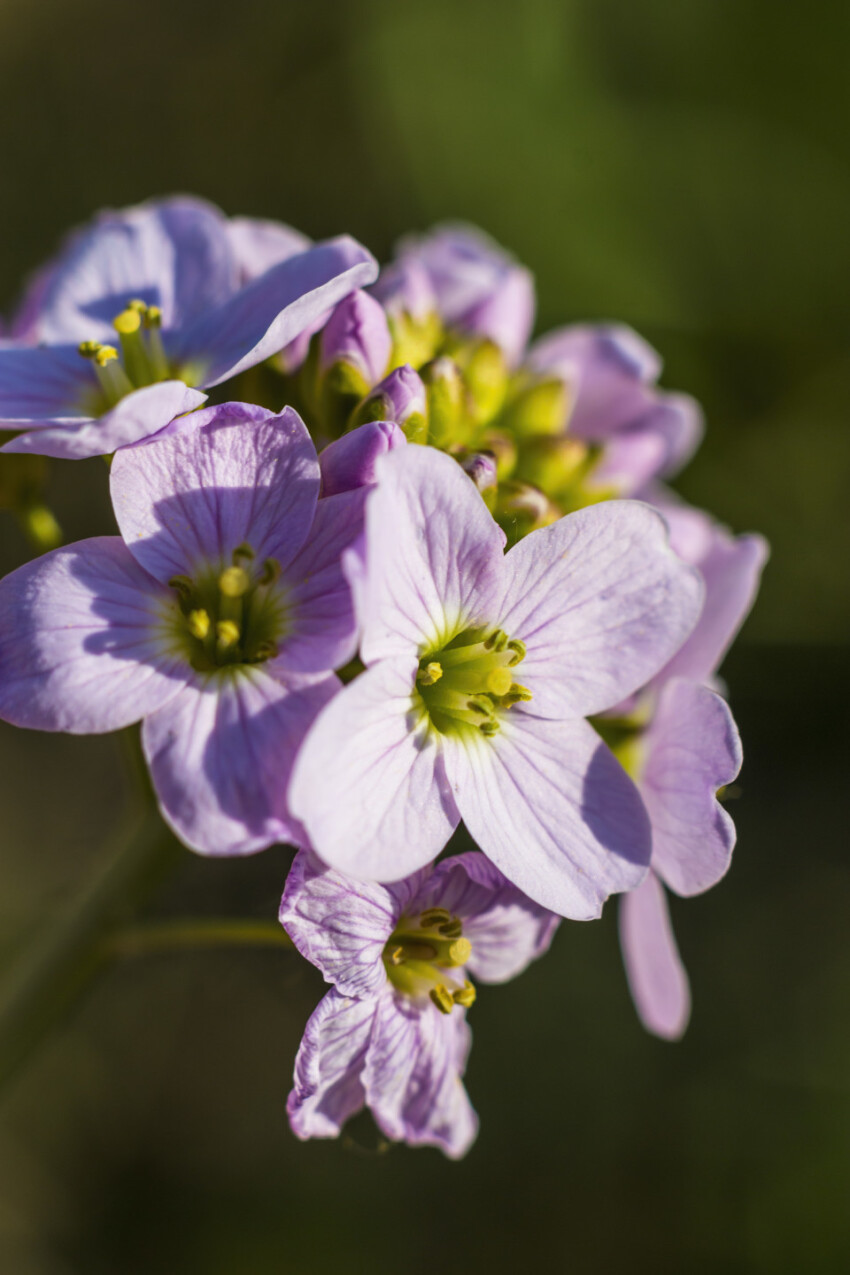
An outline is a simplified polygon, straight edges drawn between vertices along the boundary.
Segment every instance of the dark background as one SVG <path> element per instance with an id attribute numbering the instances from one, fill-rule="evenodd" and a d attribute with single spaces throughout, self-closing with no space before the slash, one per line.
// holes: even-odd
<path id="1" fill-rule="evenodd" d="M 716 892 L 672 908 L 695 997 L 693 1024 L 679 1046 L 650 1039 L 634 1019 L 619 961 L 613 907 L 599 924 L 562 926 L 551 955 L 510 986 L 484 991 L 471 1015 L 476 1039 L 467 1083 L 483 1122 L 477 1147 L 458 1165 L 432 1151 L 380 1150 L 366 1121 L 342 1142 L 299 1145 L 287 1130 L 284 1103 L 300 1031 L 323 987 L 316 973 L 285 951 L 229 951 L 129 958 L 105 977 L 0 1095 L 0 1270 L 5 1275 L 225 1275 L 542 1270 L 837 1275 L 850 1267 L 850 976 L 847 802 L 850 323 L 850 156 L 848 142 L 850 8 L 817 0 L 473 0 L 412 3 L 250 0 L 226 6 L 199 0 L 0 0 L 0 309 L 10 311 L 23 277 L 93 210 L 179 190 L 206 195 L 231 212 L 279 217 L 316 236 L 348 230 L 385 258 L 396 235 L 450 216 L 477 221 L 530 265 L 537 277 L 541 327 L 584 317 L 629 321 L 665 355 L 664 384 L 696 394 L 707 410 L 708 438 L 678 488 L 739 530 L 761 529 L 774 546 L 760 601 L 725 669 L 747 756 L 734 808 L 740 839 L 732 874 Z M 120 740 L 34 735 L 0 726 L 0 958 L 8 962 L 89 878 L 133 815 Z M 289 857 L 279 849 L 245 862 L 206 863 L 185 852 L 149 911 L 273 917 Z M 51 488 L 69 539 L 109 527 L 104 466 L 55 462 Z M 29 553 L 12 519 L 0 513 L 0 568 L 10 570 Z"/>

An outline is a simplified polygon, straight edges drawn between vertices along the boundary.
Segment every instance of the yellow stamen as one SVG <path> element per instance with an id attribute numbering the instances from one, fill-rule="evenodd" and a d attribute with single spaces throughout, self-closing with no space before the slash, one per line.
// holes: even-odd
<path id="1" fill-rule="evenodd" d="M 487 691 L 492 694 L 500 696 L 508 693 L 511 687 L 513 681 L 511 672 L 509 668 L 500 666 L 493 669 L 487 674 L 486 681 Z"/>
<path id="2" fill-rule="evenodd" d="M 453 1008 L 454 1002 L 452 995 L 445 985 L 440 984 L 431 989 L 429 994 L 432 1001 L 439 1010 L 445 1014 L 449 1014 Z"/>
<path id="3" fill-rule="evenodd" d="M 206 610 L 201 609 L 191 611 L 187 617 L 187 625 L 192 635 L 199 640 L 204 640 L 207 636 L 209 632 L 211 624 L 210 616 Z"/>
<path id="4" fill-rule="evenodd" d="M 138 310 L 128 308 L 116 316 L 113 321 L 113 326 L 118 333 L 122 336 L 127 336 L 131 335 L 139 330 L 141 323 L 141 317 Z"/>
<path id="5" fill-rule="evenodd" d="M 144 314 L 145 326 L 149 328 L 159 328 L 162 323 L 162 312 L 159 306 L 148 306 Z"/>
<path id="6" fill-rule="evenodd" d="M 94 355 L 95 360 L 99 367 L 103 367 L 108 363 L 118 358 L 118 353 L 115 347 L 107 345 L 100 345 Z"/>
<path id="7" fill-rule="evenodd" d="M 143 300 L 137 298 L 128 302 L 126 309 L 131 311 L 135 311 L 143 316 L 147 314 L 149 308 Z"/>
<path id="8" fill-rule="evenodd" d="M 78 351 L 84 358 L 93 358 L 98 354 L 102 347 L 101 343 L 93 340 L 87 340 L 80 343 L 78 347 Z"/>
<path id="9" fill-rule="evenodd" d="M 228 598 L 240 598 L 247 592 L 251 584 L 250 576 L 244 569 L 238 566 L 231 566 L 223 571 L 218 582 L 220 591 Z"/>
<path id="10" fill-rule="evenodd" d="M 434 685 L 443 675 L 443 670 L 440 662 L 432 661 L 427 664 L 425 668 L 420 674 L 418 680 L 421 685 L 427 686 Z"/>
<path id="11" fill-rule="evenodd" d="M 466 981 L 463 988 L 454 992 L 453 997 L 454 1003 L 466 1008 L 470 1007 L 476 1000 L 477 994 L 476 990 L 471 982 Z"/>
<path id="12" fill-rule="evenodd" d="M 449 955 L 454 965 L 463 965 L 470 957 L 472 950 L 472 946 L 470 942 L 467 938 L 461 937 L 453 941 L 449 949 Z"/>
<path id="13" fill-rule="evenodd" d="M 216 626 L 216 630 L 219 646 L 225 648 L 235 645 L 239 641 L 240 635 L 240 628 L 234 621 L 228 620 L 218 621 Z"/>
<path id="14" fill-rule="evenodd" d="M 432 907 L 422 912 L 420 916 L 420 923 L 423 928 L 427 928 L 451 921 L 451 915 L 447 909 L 439 907 Z"/>

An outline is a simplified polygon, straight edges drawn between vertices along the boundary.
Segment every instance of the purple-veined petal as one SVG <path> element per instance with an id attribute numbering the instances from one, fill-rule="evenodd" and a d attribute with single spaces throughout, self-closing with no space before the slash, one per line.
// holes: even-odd
<path id="1" fill-rule="evenodd" d="M 360 997 L 379 994 L 388 978 L 382 959 L 384 948 L 398 920 L 420 888 L 423 874 L 418 873 L 390 887 L 359 881 L 324 866 L 309 852 L 301 851 L 295 858 L 289 873 L 281 904 L 279 919 L 300 953 L 320 970 L 327 981 L 334 984 L 342 995 Z"/>
<path id="2" fill-rule="evenodd" d="M 483 853 L 470 852 L 440 861 L 422 889 L 426 896 L 420 906 L 442 906 L 462 920 L 464 936 L 472 943 L 472 953 L 465 965 L 473 976 L 487 983 L 503 983 L 515 977 L 533 960 L 543 955 L 548 949 L 560 918 L 534 902 L 508 881 Z"/>
<path id="3" fill-rule="evenodd" d="M 198 674 L 176 697 L 144 721 L 142 742 L 163 816 L 183 842 L 204 855 L 249 854 L 280 841 L 301 840 L 301 831 L 288 815 L 285 792 L 297 751 L 316 716 L 340 686 L 334 677 L 285 685 L 257 667 L 207 675 Z"/>
<path id="4" fill-rule="evenodd" d="M 234 217 L 227 222 L 227 233 L 235 256 L 241 284 L 248 283 L 273 266 L 308 249 L 312 242 L 309 237 L 287 225 L 275 221 L 248 217 Z"/>
<path id="5" fill-rule="evenodd" d="M 378 279 L 371 289 L 372 293 L 382 304 L 386 312 L 394 318 L 406 313 L 416 320 L 424 320 L 437 309 L 437 298 L 427 269 L 413 257 L 399 259 L 382 268 Z"/>
<path id="6" fill-rule="evenodd" d="M 438 1146 L 449 1158 L 458 1159 L 467 1152 L 477 1133 L 478 1120 L 461 1081 L 472 1037 L 462 1012 L 456 1009 L 446 1016 L 429 1003 L 419 1007 L 386 992 L 378 1001 L 363 1077 L 367 1103 L 381 1129 L 389 1138 L 413 1145 Z"/>
<path id="7" fill-rule="evenodd" d="M 166 705 L 180 691 L 191 671 L 186 660 L 173 650 L 166 628 L 166 618 L 177 606 L 162 587 L 138 566 L 119 537 L 101 537 L 52 551 L 0 580 L 0 716 L 18 726 L 82 734 L 117 730 Z"/>
<path id="8" fill-rule="evenodd" d="M 287 631 L 280 645 L 280 656 L 272 662 L 272 667 L 299 673 L 311 673 L 340 667 L 352 660 L 357 648 L 357 634 L 351 590 L 342 569 L 341 558 L 344 551 L 362 532 L 365 491 L 350 491 L 319 501 L 308 540 L 284 574 L 283 587 L 287 610 Z"/>
<path id="9" fill-rule="evenodd" d="M 376 1009 L 375 1000 L 349 999 L 333 989 L 326 994 L 309 1020 L 295 1062 L 294 1085 L 287 1102 L 287 1112 L 293 1132 L 301 1139 L 337 1137 L 347 1120 L 361 1110 L 365 1103 L 362 1075 Z"/>
<path id="10" fill-rule="evenodd" d="M 0 425 L 6 429 L 82 424 L 91 418 L 86 408 L 86 401 L 97 397 L 99 387 L 90 363 L 80 355 L 77 346 L 32 347 L 3 341 L 0 345 Z"/>
<path id="11" fill-rule="evenodd" d="M 460 736 L 446 736 L 444 743 L 446 772 L 465 826 L 481 849 L 516 887 L 544 908 L 573 920 L 597 918 L 608 895 L 634 888 L 644 878 L 651 853 L 650 825 L 637 789 L 589 724 L 582 720 L 555 721 L 532 717 L 515 706 L 504 714 L 500 732 L 489 738 L 472 729 Z"/>
<path id="12" fill-rule="evenodd" d="M 144 440 L 162 431 L 176 418 L 198 408 L 206 399 L 206 395 L 188 387 L 181 381 L 171 380 L 143 387 L 129 394 L 101 417 L 80 422 L 58 423 L 52 427 L 42 426 L 17 436 L 4 446 L 2 451 L 31 453 L 66 459 L 84 459 L 99 455 L 108 455 L 122 448 Z"/>
<path id="13" fill-rule="evenodd" d="M 199 565 L 220 561 L 228 563 L 233 549 L 247 541 L 260 563 L 269 556 L 286 568 L 308 537 L 318 497 L 319 469 L 314 446 L 298 414 L 288 407 L 279 416 L 249 404 L 229 403 L 197 413 L 185 427 L 115 456 L 110 475 L 113 505 L 120 530 L 134 556 L 153 575 L 165 583 L 176 574 L 194 570 Z"/>
<path id="14" fill-rule="evenodd" d="M 619 924 L 621 948 L 632 998 L 641 1021 L 648 1031 L 664 1039 L 674 1040 L 680 1038 L 685 1031 L 690 1014 L 690 994 L 688 978 L 677 949 L 663 887 L 655 875 L 651 873 L 638 889 L 624 896 L 619 906 Z"/>
<path id="15" fill-rule="evenodd" d="M 527 711 L 545 717 L 587 716 L 612 707 L 651 678 L 692 631 L 702 606 L 703 588 L 699 573 L 682 562 L 669 546 L 666 527 L 661 517 L 647 505 L 632 501 L 610 501 L 580 510 L 523 538 L 507 555 L 507 588 L 498 618 L 505 631 L 526 643 L 527 655 L 517 669 L 517 680 L 534 694 Z"/>
<path id="16" fill-rule="evenodd" d="M 375 467 L 378 457 L 387 452 L 406 445 L 407 439 L 398 425 L 391 421 L 377 421 L 362 425 L 326 446 L 319 455 L 322 480 L 322 496 L 327 497 L 373 484 L 375 480 Z"/>
<path id="17" fill-rule="evenodd" d="M 436 858 L 460 820 L 445 779 L 442 756 L 434 734 L 414 706 L 413 689 L 416 664 L 412 661 L 382 661 L 362 673 L 335 698 L 318 718 L 297 760 L 290 791 L 290 807 L 306 828 L 315 852 L 329 865 L 358 878 L 387 882 L 400 880 Z"/>
<path id="18" fill-rule="evenodd" d="M 181 334 L 174 353 L 179 360 L 204 369 L 199 379 L 206 388 L 215 385 L 276 354 L 352 291 L 373 282 L 378 272 L 377 262 L 365 248 L 345 235 L 308 249 L 273 266 L 218 307 L 208 311 Z"/>
<path id="19" fill-rule="evenodd" d="M 663 469 L 667 455 L 665 440 L 655 432 L 640 429 L 623 431 L 606 442 L 597 465 L 593 469 L 590 480 L 593 487 L 599 489 L 611 488 L 621 496 L 632 496 Z"/>
<path id="20" fill-rule="evenodd" d="M 435 649 L 466 625 L 490 618 L 502 579 L 504 535 L 492 518 L 473 482 L 452 458 L 431 448 L 413 446 L 392 451 L 377 461 L 378 484 L 368 498 L 366 516 L 366 549 L 367 571 L 362 591 L 356 590 L 356 601 L 363 604 L 361 654 L 367 664 L 388 656 Z"/>
<path id="21" fill-rule="evenodd" d="M 681 895 L 698 894 L 716 883 L 727 871 L 735 841 L 734 822 L 716 799 L 717 791 L 737 777 L 742 761 L 740 737 L 728 706 L 720 696 L 699 683 L 677 678 L 664 685 L 651 723 L 642 741 L 644 759 L 638 784 L 652 824 L 652 865 L 668 886 Z"/>
<path id="22" fill-rule="evenodd" d="M 222 213 L 212 205 L 196 199 L 179 197 L 100 214 L 93 223 L 72 234 L 66 248 L 52 266 L 52 272 L 39 298 L 39 318 L 30 326 L 34 339 L 47 342 L 114 341 L 113 319 L 133 298 L 161 307 L 164 329 L 177 328 L 217 307 L 236 287 L 236 268 Z"/>

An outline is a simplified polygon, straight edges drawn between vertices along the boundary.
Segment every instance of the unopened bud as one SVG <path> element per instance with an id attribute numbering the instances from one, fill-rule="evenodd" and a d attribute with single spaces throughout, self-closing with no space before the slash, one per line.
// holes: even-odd
<path id="1" fill-rule="evenodd" d="M 321 334 L 320 343 L 320 375 L 325 375 L 332 366 L 343 365 L 358 375 L 350 377 L 352 384 L 358 378 L 363 387 L 360 397 L 384 376 L 390 356 L 392 343 L 386 316 L 381 304 L 366 292 L 357 289 L 336 306 Z"/>
<path id="2" fill-rule="evenodd" d="M 379 456 L 406 444 L 406 438 L 400 427 L 390 420 L 366 423 L 331 443 L 319 454 L 323 498 L 372 484 L 375 480 L 375 467 Z"/>
<path id="3" fill-rule="evenodd" d="M 423 375 L 427 390 L 429 439 L 435 446 L 444 447 L 452 443 L 464 443 L 466 431 L 464 389 L 461 373 L 456 363 L 448 357 L 439 357 L 425 369 Z"/>
<path id="4" fill-rule="evenodd" d="M 353 426 L 373 421 L 392 421 L 403 428 L 406 437 L 412 442 L 424 442 L 427 434 L 427 410 L 426 391 L 421 376 L 408 364 L 396 368 L 378 384 L 357 408 L 352 419 Z"/>
<path id="5" fill-rule="evenodd" d="M 521 446 L 515 475 L 521 480 L 531 484 L 554 499 L 563 498 L 583 480 L 593 462 L 593 456 L 587 444 L 568 435 L 541 435 L 527 439 Z"/>
<path id="6" fill-rule="evenodd" d="M 562 379 L 550 378 L 533 380 L 520 388 L 509 400 L 504 413 L 505 424 L 518 437 L 561 434 L 566 427 L 570 408 L 570 395 L 568 387 Z"/>
<path id="7" fill-rule="evenodd" d="M 475 484 L 479 491 L 483 491 L 496 487 L 498 480 L 496 458 L 491 452 L 471 452 L 457 456 L 461 466 Z"/>

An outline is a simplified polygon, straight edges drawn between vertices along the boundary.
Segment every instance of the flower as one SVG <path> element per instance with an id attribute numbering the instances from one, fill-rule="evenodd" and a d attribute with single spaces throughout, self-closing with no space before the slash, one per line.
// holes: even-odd
<path id="1" fill-rule="evenodd" d="M 278 352 L 351 291 L 375 278 L 377 267 L 369 252 L 345 235 L 289 256 L 247 284 L 226 219 L 217 209 L 198 200 L 176 198 L 100 215 L 91 226 L 72 235 L 60 257 L 38 275 L 16 324 L 21 341 L 0 344 L 0 426 L 23 431 L 3 448 L 74 458 L 107 453 L 156 433 L 176 417 L 199 406 L 206 397 L 200 390 L 212 387 Z"/>
<path id="2" fill-rule="evenodd" d="M 346 386 L 357 390 L 360 398 L 384 376 L 391 351 L 392 342 L 384 310 L 378 301 L 362 290 L 355 290 L 336 306 L 321 333 L 319 349 L 319 371 L 321 376 L 336 368 L 344 369 Z"/>
<path id="3" fill-rule="evenodd" d="M 300 835 L 286 805 L 285 788 L 296 750 L 314 717 L 340 686 L 331 670 L 349 661 L 357 645 L 349 591 L 340 569 L 340 553 L 361 530 L 363 492 L 350 492 L 318 501 L 320 478 L 315 449 L 300 418 L 289 408 L 278 416 L 255 406 L 231 403 L 198 412 L 154 441 L 118 452 L 111 467 L 112 500 L 121 535 L 88 540 L 49 553 L 0 580 L 0 716 L 19 726 L 86 734 L 112 731 L 143 719 L 142 743 L 163 815 L 186 844 L 206 854 L 246 853 Z"/>
<path id="4" fill-rule="evenodd" d="M 287 1104 L 290 1123 L 298 1138 L 337 1137 L 345 1121 L 367 1105 L 385 1136 L 415 1145 L 436 1145 L 454 1159 L 466 1153 L 477 1132 L 477 1119 L 461 1082 L 471 1039 L 465 1013 L 477 995 L 468 974 L 485 983 L 507 982 L 548 949 L 559 919 L 524 897 L 479 853 L 451 857 L 394 885 L 364 884 L 322 867 L 310 853 L 300 852 L 293 863 L 282 900 L 280 919 L 299 952 L 318 967 L 332 986 L 308 1022 L 295 1065 L 295 1083 Z"/>
<path id="5" fill-rule="evenodd" d="M 313 848 L 326 863 L 351 875 L 385 882 L 401 879 L 436 857 L 460 820 L 504 875 L 540 905 L 577 920 L 597 916 L 607 895 L 639 884 L 649 858 L 649 828 L 637 791 L 584 717 L 617 703 L 664 664 L 693 628 L 701 602 L 700 578 L 670 551 L 662 518 L 641 503 L 609 502 L 582 511 L 528 536 L 504 556 L 504 538 L 472 482 L 453 459 L 432 449 L 407 446 L 378 459 L 376 485 L 367 501 L 364 560 L 352 553 L 347 558 L 362 633 L 360 653 L 367 669 L 320 713 L 295 766 L 290 796 L 291 808 L 307 829 Z"/>

